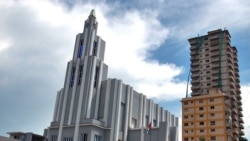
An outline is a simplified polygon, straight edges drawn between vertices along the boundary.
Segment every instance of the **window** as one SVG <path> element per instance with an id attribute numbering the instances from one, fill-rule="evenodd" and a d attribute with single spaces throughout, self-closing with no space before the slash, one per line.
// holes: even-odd
<path id="1" fill-rule="evenodd" d="M 210 124 L 211 125 L 215 125 L 215 121 L 211 121 Z"/>
<path id="2" fill-rule="evenodd" d="M 132 128 L 136 128 L 137 122 L 138 121 L 134 118 L 132 118 Z"/>
<path id="3" fill-rule="evenodd" d="M 119 129 L 120 131 L 124 131 L 125 125 L 125 121 L 126 107 L 125 103 L 121 103 L 120 111 L 120 115 L 121 121 L 120 119 Z"/>
<path id="4" fill-rule="evenodd" d="M 210 106 L 210 109 L 214 109 L 214 106 Z"/>
<path id="5" fill-rule="evenodd" d="M 199 110 L 204 110 L 204 108 L 203 107 L 199 107 Z"/>
<path id="6" fill-rule="evenodd" d="M 20 136 L 15 135 L 14 138 L 15 139 L 20 139 Z M 52 139 L 53 139 L 53 138 L 52 137 Z"/>
<path id="7" fill-rule="evenodd" d="M 83 41 L 80 41 L 80 45 L 78 49 L 78 52 L 77 57 L 80 58 L 81 58 L 83 50 Z"/>
<path id="8" fill-rule="evenodd" d="M 51 141 L 57 141 L 57 136 L 56 135 L 52 135 L 51 137 Z"/>
<path id="9" fill-rule="evenodd" d="M 213 113 L 211 113 L 210 116 L 213 117 L 216 115 Z"/>
<path id="10" fill-rule="evenodd" d="M 203 100 L 199 100 L 199 103 L 203 103 Z"/>
<path id="11" fill-rule="evenodd" d="M 96 88 L 98 83 L 99 71 L 99 67 L 96 67 L 94 81 L 94 88 Z"/>
<path id="12" fill-rule="evenodd" d="M 215 136 L 211 136 L 210 139 L 212 140 L 216 140 L 216 137 Z"/>
<path id="13" fill-rule="evenodd" d="M 212 83 L 207 83 L 207 86 L 210 86 L 211 84 Z"/>
<path id="14" fill-rule="evenodd" d="M 184 126 L 188 126 L 188 123 L 184 123 Z"/>
<path id="15" fill-rule="evenodd" d="M 208 74 L 210 74 L 210 71 L 205 72 Z"/>
<path id="16" fill-rule="evenodd" d="M 211 129 L 211 132 L 215 132 L 215 129 Z"/>
<path id="17" fill-rule="evenodd" d="M 184 116 L 184 119 L 188 119 L 188 116 Z"/>
<path id="18" fill-rule="evenodd" d="M 209 65 L 206 65 L 206 68 L 209 68 Z"/>
<path id="19" fill-rule="evenodd" d="M 156 127 L 157 126 L 157 122 L 154 118 L 153 122 L 153 126 Z"/>
<path id="20" fill-rule="evenodd" d="M 204 129 L 202 129 L 201 128 L 200 133 L 203 133 L 204 131 Z"/>
<path id="21" fill-rule="evenodd" d="M 207 80 L 210 80 L 210 77 L 207 77 Z"/>
<path id="22" fill-rule="evenodd" d="M 210 55 L 208 54 L 204 55 L 207 57 Z"/>
<path id="23" fill-rule="evenodd" d="M 145 126 L 147 126 L 149 123 L 149 117 L 148 116 L 144 117 L 146 118 L 145 122 Z"/>
<path id="24" fill-rule="evenodd" d="M 63 141 L 73 141 L 73 138 L 71 137 L 65 137 L 64 136 Z"/>
<path id="25" fill-rule="evenodd" d="M 203 125 L 204 125 L 204 122 L 201 122 L 198 124 Z"/>
<path id="26" fill-rule="evenodd" d="M 80 85 L 81 83 L 83 70 L 83 66 L 82 64 L 79 68 L 78 81 L 78 83 L 76 84 Z"/>
<path id="27" fill-rule="evenodd" d="M 214 102 L 214 98 L 210 98 L 210 102 Z"/>
<path id="28" fill-rule="evenodd" d="M 81 137 L 81 141 L 87 141 L 87 134 L 82 134 Z"/>
<path id="29" fill-rule="evenodd" d="M 209 62 L 209 60 L 206 60 L 206 62 Z"/>
<path id="30" fill-rule="evenodd" d="M 188 133 L 188 130 L 184 130 L 185 133 Z"/>
<path id="31" fill-rule="evenodd" d="M 95 135 L 94 140 L 95 141 L 101 141 L 101 136 Z"/>
<path id="32" fill-rule="evenodd" d="M 185 100 L 184 105 L 188 105 L 188 102 L 186 101 Z"/>
<path id="33" fill-rule="evenodd" d="M 188 112 L 188 108 L 184 108 L 184 112 Z"/>
<path id="34" fill-rule="evenodd" d="M 75 67 L 73 67 L 71 71 L 70 83 L 70 87 L 73 87 L 74 83 L 75 71 Z"/>
<path id="35" fill-rule="evenodd" d="M 204 115 L 202 114 L 200 114 L 199 117 L 204 117 Z"/>
<path id="36" fill-rule="evenodd" d="M 188 141 L 188 138 L 184 138 L 184 141 Z"/>
<path id="37" fill-rule="evenodd" d="M 97 43 L 98 42 L 94 41 L 93 50 L 93 55 L 97 56 L 96 55 L 97 51 Z"/>

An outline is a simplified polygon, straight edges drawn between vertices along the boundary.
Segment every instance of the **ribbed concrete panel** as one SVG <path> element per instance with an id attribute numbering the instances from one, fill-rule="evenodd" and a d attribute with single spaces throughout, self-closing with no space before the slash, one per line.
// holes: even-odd
<path id="1" fill-rule="evenodd" d="M 155 140 L 160 139 L 159 134 L 161 133 L 166 141 L 169 134 L 169 124 L 170 120 L 166 114 L 168 112 L 141 93 L 137 92 L 132 86 L 123 83 L 123 81 L 118 79 L 108 79 L 108 66 L 104 63 L 105 43 L 100 37 L 96 35 L 98 23 L 96 21 L 95 12 L 91 11 L 89 18 L 85 21 L 83 33 L 79 33 L 76 37 L 72 59 L 68 64 L 65 78 L 64 87 L 58 92 L 56 100 L 54 113 L 52 122 L 48 130 L 48 141 L 63 141 L 67 140 L 74 141 L 91 141 L 95 140 L 116 141 L 149 141 L 148 135 L 145 129 L 150 123 L 153 125 L 151 137 Z M 174 123 L 170 125 L 175 125 Z"/>

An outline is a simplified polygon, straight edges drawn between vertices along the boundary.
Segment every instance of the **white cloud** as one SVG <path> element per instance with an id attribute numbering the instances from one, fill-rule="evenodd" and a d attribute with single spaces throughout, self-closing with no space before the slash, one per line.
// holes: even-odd
<path id="1" fill-rule="evenodd" d="M 250 2 L 245 0 L 237 0 L 239 1 L 231 0 L 217 0 L 216 2 L 204 1 L 195 1 L 191 3 L 183 0 L 179 0 L 175 2 L 169 6 L 174 5 L 173 7 L 166 7 L 173 11 L 171 16 L 169 15 L 171 19 L 178 14 L 179 17 L 176 25 L 172 26 L 171 32 L 176 33 L 175 35 L 180 39 L 185 39 L 191 36 L 195 36 L 198 34 L 204 34 L 209 31 L 221 28 L 222 29 L 226 28 L 232 31 L 243 29 L 249 29 L 250 21 L 248 15 L 250 15 L 250 11 L 249 6 L 250 6 Z M 161 12 L 165 12 L 165 7 Z"/>
<path id="2" fill-rule="evenodd" d="M 98 17 L 101 15 L 97 15 L 99 23 L 99 33 L 104 39 L 107 42 L 106 47 L 106 57 L 105 61 L 109 66 L 109 76 L 118 78 L 124 80 L 124 82 L 134 87 L 137 91 L 145 94 L 150 97 L 163 100 L 171 100 L 182 97 L 185 91 L 181 91 L 185 88 L 185 82 L 178 82 L 175 78 L 182 72 L 182 68 L 174 65 L 175 64 L 161 64 L 156 60 L 148 60 L 147 57 L 151 55 L 147 51 L 155 49 L 168 37 L 168 29 L 163 26 L 157 19 L 157 14 L 148 12 L 145 13 L 137 11 L 128 11 L 122 17 L 100 18 Z"/>
<path id="3" fill-rule="evenodd" d="M 156 60 L 148 60 L 149 55 L 148 51 L 153 50 L 158 48 L 170 34 L 170 30 L 162 25 L 158 19 L 158 11 L 153 11 L 147 10 L 141 11 L 133 10 L 122 13 L 116 13 L 117 7 L 110 7 L 104 4 L 98 5 L 79 5 L 70 10 L 66 9 L 60 5 L 46 1 L 16 1 L 0 1 L 0 8 L 1 15 L 0 22 L 1 29 L 0 34 L 0 79 L 4 81 L 4 85 L 0 85 L 0 96 L 7 95 L 14 96 L 19 103 L 18 98 L 29 97 L 34 98 L 28 106 L 33 104 L 37 105 L 36 109 L 43 107 L 39 113 L 45 115 L 52 115 L 52 110 L 48 111 L 48 108 L 53 110 L 54 101 L 51 97 L 56 95 L 56 91 L 62 87 L 64 79 L 66 64 L 72 57 L 75 36 L 78 32 L 82 32 L 84 22 L 93 6 L 96 10 L 99 24 L 98 33 L 106 42 L 106 52 L 105 61 L 109 66 L 109 76 L 121 79 L 126 83 L 132 86 L 139 92 L 141 92 L 149 96 L 163 100 L 171 100 L 183 97 L 186 89 L 186 82 L 179 81 L 177 78 L 182 72 L 183 68 L 170 63 L 161 64 Z M 215 19 L 208 20 L 207 17 L 213 17 L 213 12 L 206 9 L 208 12 L 206 16 L 201 11 L 197 11 L 198 15 L 190 14 L 191 18 L 181 24 L 180 29 L 183 25 L 183 34 L 190 34 L 198 30 L 194 30 L 198 25 L 207 28 L 209 24 L 222 18 L 223 20 L 223 13 L 219 16 L 215 15 Z M 246 110 L 249 106 L 245 99 L 249 99 L 249 85 L 242 87 L 243 107 L 245 126 L 248 126 L 244 132 L 249 134 L 249 112 Z M 244 11 L 230 10 L 238 13 L 233 16 L 237 16 L 243 13 L 248 13 L 249 10 L 245 8 L 249 4 L 236 3 L 237 9 Z M 245 21 L 241 21 L 240 26 L 244 26 L 250 23 L 248 17 Z M 44 107 L 44 101 L 48 101 L 47 107 Z M 36 112 L 31 108 L 29 113 Z M 230 25 L 237 21 L 229 21 Z M 180 35 L 180 32 L 176 32 L 175 35 Z M 194 24 L 189 23 L 196 23 L 198 18 L 199 23 Z M 51 118 L 46 120 L 49 122 Z M 28 91 L 23 90 L 28 89 Z"/>
<path id="4" fill-rule="evenodd" d="M 71 59 L 73 52 L 75 37 L 78 32 L 82 32 L 84 21 L 88 16 L 91 9 L 95 7 L 99 24 L 99 29 L 98 33 L 106 42 L 106 56 L 105 61 L 109 66 L 109 76 L 124 80 L 124 82 L 133 86 L 136 90 L 149 96 L 167 100 L 175 99 L 181 97 L 183 93 L 181 90 L 185 84 L 175 79 L 182 71 L 182 68 L 171 64 L 161 64 L 156 60 L 148 60 L 148 51 L 155 49 L 168 37 L 168 29 L 163 26 L 157 18 L 157 11 L 146 11 L 141 12 L 136 10 L 124 12 L 116 15 L 109 14 L 117 12 L 106 5 L 84 5 L 78 6 L 71 10 L 66 9 L 57 4 L 46 1 L 6 1 L 0 3 L 0 8 L 1 18 L 0 25 L 2 29 L 0 32 L 1 44 L 5 50 L 0 51 L 0 80 L 1 78 L 0 93 L 1 97 L 0 108 L 15 120 L 19 118 L 18 120 L 25 119 L 28 117 L 35 117 L 38 110 L 43 115 L 52 115 L 56 91 L 62 87 L 65 75 L 66 63 Z M 6 128 L 6 130 L 15 130 L 16 126 L 9 123 L 4 117 L 0 117 L 0 120 L 9 125 L 2 125 L 1 128 Z M 33 131 L 35 123 L 26 124 L 23 122 L 17 126 L 24 127 L 28 130 Z M 8 111 L 2 109 L 9 99 L 16 101 L 16 105 L 8 106 Z M 20 113 L 30 111 L 24 116 L 16 116 L 18 108 Z M 46 118 L 42 124 L 48 124 L 51 118 Z M 32 100 L 27 102 L 27 98 Z M 47 104 L 44 106 L 45 100 Z"/>
<path id="5" fill-rule="evenodd" d="M 0 42 L 0 52 L 9 47 L 10 45 L 11 47 L 11 41 L 7 39 L 1 39 Z"/>

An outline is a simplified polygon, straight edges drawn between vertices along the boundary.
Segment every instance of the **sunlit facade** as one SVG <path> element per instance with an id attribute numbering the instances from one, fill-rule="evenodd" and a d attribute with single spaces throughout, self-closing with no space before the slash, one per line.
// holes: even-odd
<path id="1" fill-rule="evenodd" d="M 152 140 L 163 141 L 178 141 L 178 118 L 149 99 L 144 95 L 134 90 L 132 86 L 123 83 L 122 80 L 107 78 L 108 70 L 108 66 L 104 63 L 105 41 L 96 35 L 98 24 L 96 20 L 95 12 L 93 9 L 85 23 L 83 33 L 77 34 L 76 39 L 75 46 L 72 60 L 68 62 L 64 85 L 62 89 L 58 91 L 55 107 L 53 119 L 50 126 L 46 130 L 45 134 L 48 140 L 49 141 L 148 141 Z M 148 135 L 145 131 L 145 129 L 151 122 L 152 128 Z"/>
<path id="2" fill-rule="evenodd" d="M 183 130 L 182 137 L 184 141 L 197 140 L 198 136 L 202 137 L 202 136 L 206 137 L 206 140 L 215 140 L 219 141 L 223 140 L 228 141 L 238 141 L 240 137 L 244 135 L 243 128 L 244 130 L 243 121 L 241 96 L 239 76 L 238 62 L 237 51 L 236 47 L 230 45 L 230 39 L 231 37 L 228 30 L 223 30 L 219 29 L 217 30 L 211 31 L 206 35 L 200 36 L 193 38 L 189 39 L 190 46 L 191 66 L 191 94 L 192 98 L 182 98 L 182 106 L 183 114 L 182 119 L 183 123 Z M 185 114 L 185 108 L 191 104 L 189 103 L 183 103 L 192 99 L 199 99 L 200 101 L 204 100 L 205 102 L 207 97 L 216 99 L 219 94 L 220 96 L 222 92 L 226 96 L 221 97 L 222 101 L 216 105 L 208 105 L 211 103 L 207 102 L 207 105 L 202 106 L 207 110 L 203 114 L 204 118 L 195 118 L 196 114 L 201 114 L 195 112 L 192 119 L 188 118 L 184 118 Z M 221 138 L 221 135 L 215 136 L 208 130 L 215 129 L 209 125 L 211 121 L 215 121 L 215 125 L 219 125 L 227 130 L 222 129 L 224 132 L 219 131 L 225 135 L 224 139 Z M 212 114 L 214 110 L 208 110 L 210 106 L 221 108 L 220 114 L 217 116 L 215 112 L 215 117 L 219 117 L 215 120 L 208 117 Z M 188 123 L 192 122 L 196 122 L 198 120 L 205 123 L 204 124 L 202 129 L 195 127 L 197 126 Z M 188 137 L 187 128 L 190 128 L 194 133 L 194 137 Z M 210 94 L 212 89 L 216 89 L 218 90 L 217 94 Z M 202 131 L 201 135 L 196 132 L 198 129 Z M 193 104 L 194 108 L 197 108 L 202 105 L 194 105 Z M 220 128 L 215 128 L 216 133 Z"/>

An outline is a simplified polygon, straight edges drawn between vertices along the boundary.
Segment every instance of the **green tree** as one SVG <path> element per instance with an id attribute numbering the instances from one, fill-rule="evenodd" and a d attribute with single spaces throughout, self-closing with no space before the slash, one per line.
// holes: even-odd
<path id="1" fill-rule="evenodd" d="M 248 141 L 248 139 L 244 137 L 240 137 L 240 141 Z"/>
<path id="2" fill-rule="evenodd" d="M 203 137 L 200 137 L 199 140 L 200 141 L 204 141 L 207 140 Z"/>

